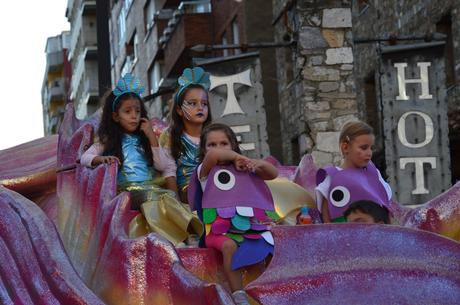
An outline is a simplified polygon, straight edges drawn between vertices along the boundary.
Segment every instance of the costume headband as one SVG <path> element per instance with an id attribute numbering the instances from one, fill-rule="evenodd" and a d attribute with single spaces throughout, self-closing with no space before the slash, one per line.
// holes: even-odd
<path id="1" fill-rule="evenodd" d="M 175 102 L 178 103 L 182 94 L 183 94 L 186 89 L 192 85 L 197 85 L 202 87 L 205 91 L 209 91 L 210 85 L 210 73 L 206 72 L 200 67 L 196 67 L 192 69 L 188 68 L 184 69 L 182 76 L 178 78 L 179 89 L 175 96 Z"/>
<path id="2" fill-rule="evenodd" d="M 144 86 L 141 86 L 140 80 L 134 77 L 129 73 L 127 73 L 118 81 L 116 86 L 114 90 L 112 91 L 115 96 L 115 98 L 113 102 L 112 107 L 113 112 L 115 112 L 116 107 L 118 100 L 120 96 L 126 93 L 132 93 L 136 94 L 140 98 L 142 97 L 140 96 L 145 90 Z"/>

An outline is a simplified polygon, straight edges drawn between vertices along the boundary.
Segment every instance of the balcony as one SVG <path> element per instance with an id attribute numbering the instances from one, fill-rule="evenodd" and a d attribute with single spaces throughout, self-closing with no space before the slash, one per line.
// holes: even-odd
<path id="1" fill-rule="evenodd" d="M 52 81 L 48 89 L 49 102 L 60 101 L 66 100 L 65 99 L 64 80 L 61 78 Z"/>
<path id="2" fill-rule="evenodd" d="M 181 2 L 178 8 L 179 12 L 180 10 L 182 14 L 194 14 L 207 13 L 211 13 L 211 5 L 210 1 L 204 0 L 202 1 L 185 1 Z"/>
<path id="3" fill-rule="evenodd" d="M 84 82 L 83 91 L 89 95 L 87 96 L 95 96 L 97 97 L 99 93 L 98 86 L 98 78 L 94 75 L 88 75 L 85 81 Z"/>
<path id="4" fill-rule="evenodd" d="M 70 38 L 70 45 L 69 60 L 72 58 L 76 50 L 77 44 L 82 35 L 82 32 L 89 31 L 85 25 L 86 21 L 86 16 L 91 16 L 91 22 L 95 23 L 96 17 L 96 1 L 82 1 L 78 14 L 72 25 L 71 29 Z M 91 40 L 95 40 L 96 30 L 95 28 L 93 31 L 94 32 L 88 42 L 83 42 L 83 46 L 89 45 L 91 46 L 96 44 Z"/>
<path id="5" fill-rule="evenodd" d="M 181 70 L 183 65 L 189 65 L 188 50 L 191 46 L 198 44 L 212 44 L 212 25 L 211 6 L 210 1 L 183 1 L 174 12 L 172 17 L 168 22 L 168 24 L 159 40 L 160 45 L 164 50 L 165 57 L 164 60 L 164 75 L 177 74 L 181 71 L 174 70 Z M 178 63 L 182 64 L 176 65 Z"/>
<path id="6" fill-rule="evenodd" d="M 72 75 L 70 91 L 71 91 L 70 99 L 74 100 L 77 96 L 79 92 L 79 87 L 85 71 L 96 71 L 97 76 L 97 47 L 86 47 L 82 53 L 80 53 L 78 59 L 76 60 L 76 64 L 73 70 L 73 75 Z M 88 67 L 85 66 L 88 61 Z"/>
<path id="7" fill-rule="evenodd" d="M 63 50 L 59 51 L 50 53 L 47 53 L 46 58 L 47 56 L 47 61 L 48 71 L 50 72 L 59 71 L 62 67 L 64 63 L 64 54 Z"/>

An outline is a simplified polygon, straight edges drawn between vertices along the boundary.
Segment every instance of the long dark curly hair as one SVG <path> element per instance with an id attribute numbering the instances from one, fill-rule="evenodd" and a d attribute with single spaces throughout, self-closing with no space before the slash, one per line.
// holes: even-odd
<path id="1" fill-rule="evenodd" d="M 103 155 L 108 156 L 108 155 L 115 156 L 123 163 L 122 142 L 122 137 L 125 132 L 119 124 L 113 120 L 112 116 L 113 110 L 112 106 L 115 98 L 114 94 L 111 92 L 105 95 L 104 106 L 100 123 L 98 130 L 98 135 L 100 143 L 102 144 L 104 148 Z M 115 109 L 117 113 L 123 103 L 123 102 L 129 99 L 136 99 L 140 101 L 141 118 L 148 118 L 143 99 L 136 94 L 128 92 L 119 97 Z M 145 156 L 149 166 L 153 165 L 152 151 L 149 140 L 139 128 L 133 134 L 140 136 L 141 145 L 145 153 Z"/>
<path id="2" fill-rule="evenodd" d="M 236 135 L 233 131 L 228 125 L 220 123 L 213 123 L 203 128 L 200 138 L 200 145 L 199 160 L 202 162 L 206 153 L 206 143 L 207 137 L 210 132 L 216 131 L 220 131 L 224 133 L 227 137 L 231 145 L 232 150 L 237 153 L 241 155 L 241 150 L 240 150 Z"/>
<path id="3" fill-rule="evenodd" d="M 177 101 L 174 101 L 173 106 L 171 110 L 171 119 L 172 123 L 170 127 L 170 145 L 171 153 L 172 157 L 176 160 L 180 158 L 181 154 L 185 149 L 181 141 L 181 137 L 184 131 L 185 127 L 183 122 L 183 118 L 179 115 L 177 111 L 177 107 L 181 107 L 183 103 L 186 92 L 191 89 L 196 88 L 202 89 L 204 90 L 202 86 L 198 85 L 191 85 L 181 94 Z M 203 127 L 207 126 L 212 120 L 211 114 L 211 110 L 209 100 L 208 102 L 208 114 L 207 118 L 203 124 Z"/>

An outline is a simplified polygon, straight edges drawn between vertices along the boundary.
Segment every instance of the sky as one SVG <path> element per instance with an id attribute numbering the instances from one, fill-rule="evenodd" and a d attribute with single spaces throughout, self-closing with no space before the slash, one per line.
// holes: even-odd
<path id="1" fill-rule="evenodd" d="M 44 77 L 46 60 L 45 48 L 47 37 L 58 35 L 65 30 L 69 30 L 70 26 L 65 16 L 65 12 L 67 5 L 67 0 L 43 0 L 39 1 L 4 1 L 0 13 L 0 37 L 1 41 L 0 52 L 0 106 L 0 150 L 39 138 L 44 136 L 41 97 L 41 89 Z"/>

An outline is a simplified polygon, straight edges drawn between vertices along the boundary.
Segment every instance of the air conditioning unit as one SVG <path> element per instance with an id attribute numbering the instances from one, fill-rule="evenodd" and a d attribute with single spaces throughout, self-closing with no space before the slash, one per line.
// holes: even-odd
<path id="1" fill-rule="evenodd" d="M 159 44 L 161 45 L 167 42 L 167 40 L 166 35 L 165 37 L 164 35 L 160 37 L 158 41 Z"/>
<path id="2" fill-rule="evenodd" d="M 180 16 L 181 16 L 183 12 L 180 10 L 176 9 L 173 13 L 173 18 L 180 18 Z"/>
<path id="3" fill-rule="evenodd" d="M 169 27 L 174 28 L 177 23 L 178 19 L 174 18 L 170 19 L 167 25 Z"/>
<path id="4" fill-rule="evenodd" d="M 169 26 L 167 27 L 166 27 L 163 33 L 164 36 L 171 36 L 169 35 L 173 32 L 173 28 Z"/>

